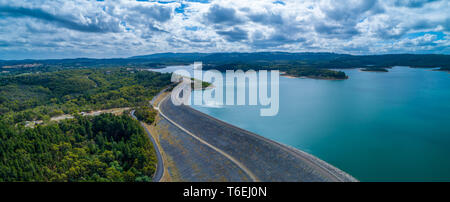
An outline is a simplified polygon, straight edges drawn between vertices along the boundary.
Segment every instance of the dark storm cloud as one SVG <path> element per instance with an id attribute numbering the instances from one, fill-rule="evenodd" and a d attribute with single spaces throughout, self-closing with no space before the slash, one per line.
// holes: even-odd
<path id="1" fill-rule="evenodd" d="M 212 5 L 209 9 L 209 10 L 204 16 L 206 21 L 211 23 L 220 24 L 233 25 L 240 24 L 244 21 L 239 17 L 237 16 L 236 11 L 234 8 L 227 8 L 216 4 L 217 5 Z"/>
<path id="2" fill-rule="evenodd" d="M 132 8 L 136 11 L 148 17 L 156 20 L 160 22 L 165 22 L 171 19 L 172 18 L 173 10 L 171 7 L 167 7 L 163 6 L 154 5 L 152 6 L 139 6 Z"/>
<path id="3" fill-rule="evenodd" d="M 253 22 L 255 22 L 268 25 L 280 25 L 284 24 L 283 17 L 282 19 L 281 15 L 272 13 L 260 13 L 256 14 L 250 14 L 249 17 Z"/>
<path id="4" fill-rule="evenodd" d="M 226 31 L 216 31 L 217 34 L 224 36 L 224 37 L 227 41 L 232 42 L 240 41 L 248 39 L 248 34 L 246 31 L 239 28 L 233 28 L 233 29 Z"/>
<path id="5" fill-rule="evenodd" d="M 356 35 L 360 33 L 354 26 L 336 25 L 329 25 L 322 22 L 319 22 L 314 25 L 314 30 L 319 33 L 322 34 L 329 36 L 327 37 L 341 38 L 346 39 Z"/>
<path id="6" fill-rule="evenodd" d="M 83 24 L 75 21 L 67 17 L 57 16 L 40 9 L 32 9 L 30 8 L 18 7 L 0 6 L 0 16 L 16 18 L 21 17 L 28 17 L 37 19 L 52 23 L 65 28 L 79 31 L 84 32 L 95 32 L 99 33 L 116 32 L 120 31 L 118 24 L 114 24 L 112 23 L 95 20 L 93 20 L 97 23 Z"/>
<path id="7" fill-rule="evenodd" d="M 378 3 L 378 0 L 367 0 L 348 5 L 340 1 L 336 1 L 326 7 L 320 8 L 325 14 L 327 18 L 320 20 L 318 18 L 314 24 L 314 30 L 320 34 L 326 35 L 328 37 L 346 39 L 350 38 L 361 33 L 356 29 L 356 26 L 364 17 L 371 16 L 384 12 L 384 8 Z"/>
<path id="8" fill-rule="evenodd" d="M 370 14 L 375 14 L 384 12 L 384 9 L 379 5 L 377 0 L 363 0 L 365 1 L 360 1 L 360 3 L 356 3 L 352 5 L 347 5 L 343 2 L 339 1 L 335 1 L 331 7 L 327 8 L 322 8 L 322 11 L 324 11 L 327 17 L 332 20 L 339 21 L 353 21 L 359 19 L 359 18 L 362 14 L 370 12 Z"/>
<path id="9" fill-rule="evenodd" d="M 253 47 L 262 48 L 268 48 L 275 47 L 286 44 L 301 43 L 306 42 L 306 39 L 302 37 L 294 39 L 290 38 L 290 37 L 283 34 L 279 33 L 274 34 L 267 38 L 260 37 L 261 33 L 257 33 L 253 35 L 252 45 Z"/>
<path id="10" fill-rule="evenodd" d="M 440 0 L 397 0 L 393 3 L 397 6 L 400 6 L 414 8 L 418 8 L 423 7 L 426 3 L 436 2 Z"/>
<path id="11" fill-rule="evenodd" d="M 436 26 L 441 26 L 443 27 L 445 31 L 450 31 L 450 18 L 445 18 L 447 19 L 437 20 L 424 20 L 426 19 L 419 20 L 411 25 L 409 28 L 412 29 L 416 30 L 417 29 L 430 29 L 438 27 Z"/>
<path id="12" fill-rule="evenodd" d="M 443 24 L 445 31 L 448 31 L 446 32 L 450 31 L 450 18 L 447 18 Z"/>

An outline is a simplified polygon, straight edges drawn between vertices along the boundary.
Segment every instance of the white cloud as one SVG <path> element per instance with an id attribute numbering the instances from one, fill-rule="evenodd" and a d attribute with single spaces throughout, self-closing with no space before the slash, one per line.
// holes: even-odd
<path id="1" fill-rule="evenodd" d="M 413 52 L 448 53 L 450 22 L 450 2 L 445 0 L 426 1 L 422 0 L 399 1 L 379 0 L 343 0 L 339 1 L 323 0 L 318 1 L 308 0 L 286 0 L 279 4 L 272 0 L 251 0 L 247 1 L 225 0 L 218 0 L 207 3 L 184 1 L 147 2 L 126 0 L 100 2 L 80 0 L 71 1 L 59 0 L 50 1 L 38 0 L 0 0 L 0 59 L 64 57 L 122 57 L 160 52 L 194 52 L 247 51 L 320 51 L 365 54 L 400 52 Z"/>

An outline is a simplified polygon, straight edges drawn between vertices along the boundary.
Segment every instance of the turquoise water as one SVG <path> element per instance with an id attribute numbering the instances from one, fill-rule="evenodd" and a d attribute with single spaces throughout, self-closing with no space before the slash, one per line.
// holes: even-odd
<path id="1" fill-rule="evenodd" d="M 336 81 L 280 77 L 280 106 L 278 116 L 264 117 L 259 116 L 260 106 L 192 106 L 197 109 L 212 116 L 263 136 L 308 152 L 347 172 L 362 181 L 450 181 L 450 73 L 415 68 L 395 67 L 387 73 L 363 72 L 356 69 L 344 70 L 350 79 L 342 81 Z"/>

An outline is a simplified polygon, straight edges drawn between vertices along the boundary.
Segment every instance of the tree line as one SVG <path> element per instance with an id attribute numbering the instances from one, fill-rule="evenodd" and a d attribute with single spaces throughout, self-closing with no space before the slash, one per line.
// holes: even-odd
<path id="1" fill-rule="evenodd" d="M 155 170 L 156 159 L 154 150 L 152 145 L 138 121 L 134 120 L 127 114 L 119 116 L 108 114 L 96 116 L 81 116 L 80 112 L 103 109 L 122 107 L 130 107 L 137 108 L 139 116 L 148 123 L 152 123 L 156 114 L 145 107 L 150 99 L 163 88 L 171 83 L 170 79 L 171 75 L 147 71 L 137 71 L 132 69 L 118 68 L 104 68 L 102 69 L 76 69 L 48 72 L 38 72 L 14 75 L 8 75 L 0 76 L 0 181 L 150 181 Z M 71 114 L 76 117 L 58 122 L 50 121 L 50 117 L 57 116 L 64 114 Z M 43 120 L 43 124 L 27 128 L 26 121 Z"/>
<path id="2" fill-rule="evenodd" d="M 163 74 L 147 71 L 132 71 L 121 68 L 113 68 L 109 69 L 87 69 L 67 70 L 55 72 L 43 73 L 35 73 L 22 75 L 6 76 L 0 77 L 0 119 L 6 119 L 13 123 L 18 123 L 26 121 L 41 120 L 47 120 L 51 117 L 63 114 L 72 114 L 87 111 L 123 107 L 131 107 L 143 105 L 165 86 L 170 85 L 170 74 Z"/>

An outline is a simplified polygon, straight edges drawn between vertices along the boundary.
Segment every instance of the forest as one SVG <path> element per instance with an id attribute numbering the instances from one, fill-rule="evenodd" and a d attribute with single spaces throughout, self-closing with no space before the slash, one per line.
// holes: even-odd
<path id="1" fill-rule="evenodd" d="M 155 152 L 151 143 L 146 134 L 137 121 L 132 119 L 128 115 L 116 116 L 109 113 L 97 116 L 78 116 L 74 119 L 69 119 L 56 123 L 29 128 L 12 126 L 4 121 L 0 121 L 0 181 L 67 181 L 71 182 L 78 181 L 89 181 L 104 182 L 113 181 L 117 182 L 126 181 L 151 181 L 155 168 Z"/>
<path id="2" fill-rule="evenodd" d="M 376 72 L 387 72 L 389 71 L 385 68 L 373 68 L 367 67 L 369 68 L 361 68 L 361 71 Z"/>
<path id="3" fill-rule="evenodd" d="M 94 110 L 128 107 L 143 109 L 138 111 L 145 114 L 145 122 L 152 123 L 156 114 L 151 111 L 145 112 L 149 100 L 163 88 L 170 84 L 171 75 L 133 69 L 117 68 L 88 68 L 43 72 L 33 72 L 22 74 L 0 75 L 0 181 L 134 181 L 151 181 L 155 168 L 156 161 L 154 149 L 146 134 L 138 121 L 134 120 L 127 114 L 119 116 L 111 114 L 104 114 L 96 116 L 83 116 L 81 112 L 88 112 Z M 50 121 L 51 117 L 63 115 L 71 114 L 75 118 L 58 121 Z M 27 122 L 39 120 L 39 124 L 30 127 Z"/>
<path id="4" fill-rule="evenodd" d="M 165 86 L 170 85 L 170 74 L 164 74 L 148 71 L 139 71 L 127 70 L 123 68 L 107 68 L 105 69 L 81 69 L 42 73 L 32 73 L 6 76 L 0 77 L 0 119 L 7 120 L 11 123 L 22 123 L 26 121 L 42 120 L 46 121 L 51 117 L 66 114 L 72 114 L 94 110 L 145 105 L 151 98 Z"/>
<path id="5" fill-rule="evenodd" d="M 144 122 L 148 124 L 152 124 L 154 122 L 157 111 L 154 109 L 147 106 L 140 106 L 135 109 L 135 115 L 137 119 Z"/>
<path id="6" fill-rule="evenodd" d="M 347 79 L 348 77 L 344 72 L 340 71 L 331 70 L 323 69 L 303 68 L 291 68 L 293 69 L 288 69 L 286 72 L 287 75 L 298 77 L 304 77 L 321 79 L 325 79 L 340 80 Z"/>

